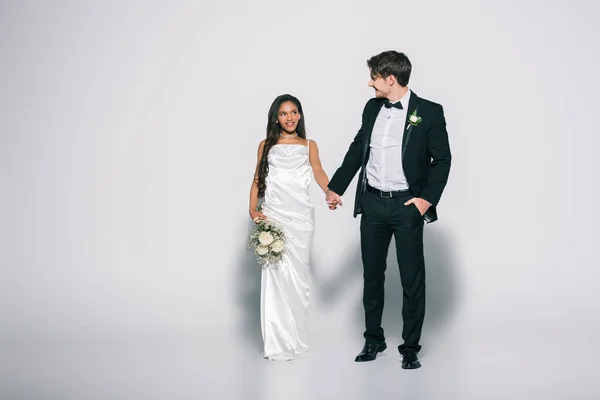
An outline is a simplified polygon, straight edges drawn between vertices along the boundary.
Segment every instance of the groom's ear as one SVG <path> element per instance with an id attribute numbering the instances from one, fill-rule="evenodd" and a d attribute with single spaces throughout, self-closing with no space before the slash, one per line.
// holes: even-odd
<path id="1" fill-rule="evenodd" d="M 393 86 L 397 81 L 396 77 L 393 75 L 388 75 L 385 79 L 389 86 Z"/>

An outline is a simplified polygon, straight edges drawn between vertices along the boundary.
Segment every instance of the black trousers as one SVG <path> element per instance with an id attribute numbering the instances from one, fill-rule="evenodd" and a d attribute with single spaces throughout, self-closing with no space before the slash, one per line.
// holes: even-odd
<path id="1" fill-rule="evenodd" d="M 423 219 L 415 204 L 403 205 L 406 201 L 413 197 L 409 194 L 399 197 L 383 198 L 379 195 L 367 191 L 362 196 L 361 241 L 361 249 L 364 272 L 364 282 L 363 303 L 365 311 L 366 330 L 363 337 L 369 342 L 383 342 L 385 338 L 381 324 L 384 305 L 384 287 L 387 253 L 393 235 L 397 251 L 397 258 L 403 290 L 403 305 L 402 309 L 403 327 L 402 337 L 405 342 L 398 347 L 401 354 L 416 353 L 421 349 L 419 343 L 425 312 L 425 269 L 423 251 Z"/>

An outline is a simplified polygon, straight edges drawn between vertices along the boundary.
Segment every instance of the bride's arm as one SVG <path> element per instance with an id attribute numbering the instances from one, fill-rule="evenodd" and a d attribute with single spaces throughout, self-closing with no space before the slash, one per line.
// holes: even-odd
<path id="1" fill-rule="evenodd" d="M 327 175 L 323 169 L 321 163 L 319 156 L 319 152 L 317 144 L 314 140 L 309 140 L 309 159 L 313 172 L 314 178 L 316 182 L 325 194 L 328 189 L 329 179 Z"/>
<path id="2" fill-rule="evenodd" d="M 258 201 L 258 170 L 264 147 L 264 141 L 262 141 L 259 146 L 258 150 L 257 161 L 253 180 L 250 192 L 250 198 L 249 213 L 252 219 L 259 218 L 267 219 L 262 213 L 257 211 Z"/>

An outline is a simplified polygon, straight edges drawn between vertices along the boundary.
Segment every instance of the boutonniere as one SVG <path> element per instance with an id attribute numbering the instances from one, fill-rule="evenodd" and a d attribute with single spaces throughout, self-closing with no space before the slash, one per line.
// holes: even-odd
<path id="1" fill-rule="evenodd" d="M 416 126 L 423 121 L 421 117 L 417 115 L 417 110 L 414 110 L 412 114 L 409 117 L 408 121 L 412 126 Z"/>

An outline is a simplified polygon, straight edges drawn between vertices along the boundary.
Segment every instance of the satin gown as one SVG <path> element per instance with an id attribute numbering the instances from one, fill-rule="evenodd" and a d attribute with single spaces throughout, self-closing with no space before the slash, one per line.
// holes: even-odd
<path id="1" fill-rule="evenodd" d="M 263 357 L 272 360 L 291 360 L 304 357 L 308 349 L 307 321 L 307 309 L 309 301 L 309 263 L 314 227 L 314 208 L 310 202 L 309 187 L 313 177 L 309 159 L 309 147 L 304 145 L 284 144 L 277 144 L 270 148 L 268 156 L 269 171 L 266 180 L 266 187 L 263 205 L 263 212 L 267 217 L 279 223 L 283 228 L 286 235 L 286 249 L 282 261 L 274 265 L 267 265 L 262 270 L 261 299 L 261 324 L 264 347 L 262 353 Z"/>

